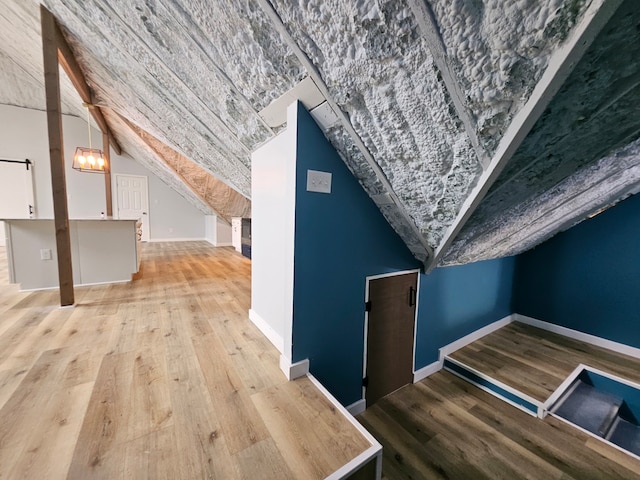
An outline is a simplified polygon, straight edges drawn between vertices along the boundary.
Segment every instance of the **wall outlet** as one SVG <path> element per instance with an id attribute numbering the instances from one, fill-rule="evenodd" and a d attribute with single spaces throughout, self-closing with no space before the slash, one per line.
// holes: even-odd
<path id="1" fill-rule="evenodd" d="M 331 188 L 332 174 L 328 172 L 324 172 L 312 170 L 307 170 L 307 191 L 313 192 L 324 193 L 331 193 Z"/>
<path id="2" fill-rule="evenodd" d="M 51 260 L 52 258 L 52 253 L 51 249 L 41 249 L 40 252 L 40 256 L 41 260 Z"/>

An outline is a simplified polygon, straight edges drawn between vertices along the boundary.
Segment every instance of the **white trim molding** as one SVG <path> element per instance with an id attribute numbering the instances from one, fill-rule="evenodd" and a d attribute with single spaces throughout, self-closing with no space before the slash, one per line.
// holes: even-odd
<path id="1" fill-rule="evenodd" d="M 543 403 L 524 393 L 463 363 L 447 356 L 447 361 L 473 374 L 479 378 L 533 405 L 538 409 L 535 413 L 531 411 L 499 393 L 464 376 L 456 371 L 444 368 L 449 372 L 476 386 L 484 391 L 493 395 L 532 416 L 542 418 Z"/>
<path id="2" fill-rule="evenodd" d="M 572 372 L 555 390 L 547 399 L 543 404 L 542 414 L 539 418 L 545 418 L 549 412 L 549 410 L 556 402 L 566 391 L 579 375 L 586 367 L 584 364 L 579 364 Z"/>
<path id="3" fill-rule="evenodd" d="M 455 351 L 503 327 L 514 321 L 513 315 L 510 315 L 479 329 L 444 346 L 439 349 L 439 360 L 414 371 L 413 383 L 416 383 L 443 369 L 444 360 L 445 356 L 449 355 Z"/>
<path id="4" fill-rule="evenodd" d="M 233 244 L 230 242 L 221 242 L 212 244 L 214 247 L 233 247 Z"/>
<path id="5" fill-rule="evenodd" d="M 366 410 L 366 401 L 365 399 L 361 399 L 357 401 L 346 407 L 347 410 L 351 415 L 356 416 L 362 413 Z"/>
<path id="6" fill-rule="evenodd" d="M 513 320 L 571 338 L 577 340 L 624 354 L 636 358 L 640 359 L 640 348 L 638 348 L 592 335 L 555 324 L 539 320 L 534 318 L 519 314 L 512 314 Z"/>
<path id="7" fill-rule="evenodd" d="M 281 369 L 285 375 L 288 380 L 294 380 L 303 376 L 309 374 L 309 359 L 305 359 L 301 361 L 292 364 L 289 359 L 282 355 L 281 354 L 279 364 Z"/>
<path id="8" fill-rule="evenodd" d="M 483 337 L 511 323 L 514 319 L 514 315 L 510 315 L 477 330 L 439 349 L 439 361 L 442 365 L 446 356 Z"/>
<path id="9" fill-rule="evenodd" d="M 430 376 L 431 375 L 436 373 L 442 369 L 443 365 L 441 361 L 437 361 L 425 366 L 414 372 L 413 377 L 413 383 L 416 383 Z"/>
<path id="10" fill-rule="evenodd" d="M 209 243 L 211 243 L 208 239 L 204 238 L 193 238 L 181 237 L 179 238 L 150 238 L 146 241 L 150 243 L 159 242 L 179 242 L 200 241 L 206 241 Z"/>
<path id="11" fill-rule="evenodd" d="M 249 309 L 249 319 L 278 350 L 280 353 L 284 353 L 284 339 L 257 313 L 253 309 Z"/>

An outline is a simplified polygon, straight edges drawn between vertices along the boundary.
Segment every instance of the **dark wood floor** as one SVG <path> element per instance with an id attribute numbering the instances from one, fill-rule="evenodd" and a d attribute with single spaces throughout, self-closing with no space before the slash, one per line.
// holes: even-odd
<path id="1" fill-rule="evenodd" d="M 542 402 L 546 401 L 549 397 L 574 370 L 580 363 L 609 372 L 640 384 L 640 360 L 638 359 L 521 323 L 514 322 L 476 341 L 453 353 L 450 357 L 526 394 Z"/>
<path id="2" fill-rule="evenodd" d="M 388 479 L 483 479 L 585 479 L 640 478 L 640 461 L 550 416 L 542 420 L 531 416 L 484 392 L 454 375 L 443 371 L 388 396 L 367 410 L 359 419 L 384 446 L 383 474 Z M 640 383 L 640 360 L 520 323 L 513 323 L 453 353 L 450 357 L 541 401 L 545 401 L 580 363 L 613 373 Z"/>
<path id="3" fill-rule="evenodd" d="M 528 415 L 449 373 L 442 371 L 414 385 L 410 385 L 382 399 L 357 418 L 383 445 L 383 478 L 397 480 L 416 479 L 554 479 L 569 480 L 640 479 L 640 462 L 555 418 L 549 416 L 543 420 Z"/>

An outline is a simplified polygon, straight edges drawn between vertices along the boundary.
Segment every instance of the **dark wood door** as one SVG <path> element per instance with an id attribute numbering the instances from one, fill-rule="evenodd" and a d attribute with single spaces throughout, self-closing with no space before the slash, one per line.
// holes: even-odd
<path id="1" fill-rule="evenodd" d="M 371 280 L 369 286 L 369 307 L 367 341 L 366 396 L 367 406 L 371 405 L 384 396 L 413 381 L 413 350 L 417 287 L 417 273 L 406 274 Z"/>

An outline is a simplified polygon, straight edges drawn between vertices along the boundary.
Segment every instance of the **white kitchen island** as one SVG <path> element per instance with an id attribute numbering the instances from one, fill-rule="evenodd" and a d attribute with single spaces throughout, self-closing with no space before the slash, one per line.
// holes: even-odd
<path id="1" fill-rule="evenodd" d="M 139 268 L 139 259 L 137 227 L 139 220 L 95 219 L 74 219 L 69 221 L 74 286 L 89 285 L 130 281 Z M 21 290 L 35 290 L 59 287 L 54 219 L 4 219 L 8 267 L 10 282 L 20 284 Z"/>

